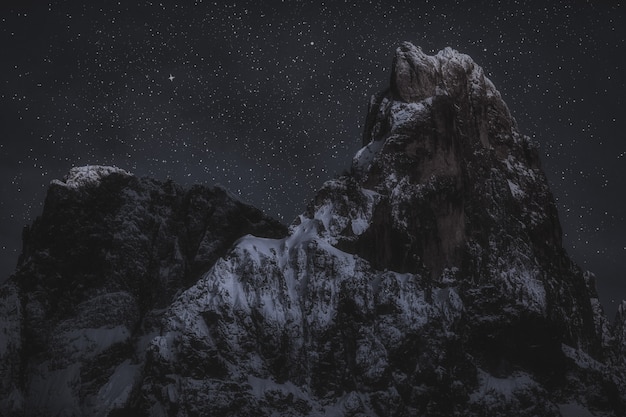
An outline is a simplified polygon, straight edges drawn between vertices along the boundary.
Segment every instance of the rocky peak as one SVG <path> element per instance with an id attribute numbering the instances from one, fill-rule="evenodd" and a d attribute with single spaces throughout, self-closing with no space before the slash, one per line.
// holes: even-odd
<path id="1" fill-rule="evenodd" d="M 527 236 L 539 246 L 561 247 L 561 232 L 554 203 L 539 162 L 536 146 L 530 139 L 520 134 L 515 122 L 500 95 L 479 66 L 468 56 L 447 48 L 434 56 L 425 55 L 419 48 L 405 42 L 396 52 L 391 78 L 391 89 L 373 96 L 369 106 L 364 136 L 364 146 L 353 159 L 353 171 L 358 181 L 365 187 L 385 197 L 391 216 L 384 216 L 392 223 L 381 226 L 393 236 L 396 229 L 403 244 L 412 247 L 410 256 L 418 256 L 435 278 L 445 269 L 460 264 L 463 250 L 471 243 L 473 233 L 485 237 L 484 228 L 497 233 L 503 223 L 510 223 L 511 235 Z M 418 263 L 398 259 L 395 265 L 379 264 L 379 266 L 403 269 L 416 270 Z M 383 243 L 393 253 L 401 252 L 391 244 Z M 432 226 L 425 228 L 423 223 L 429 218 Z"/>
<path id="2" fill-rule="evenodd" d="M 611 335 L 596 297 L 592 275 L 583 273 L 563 251 L 556 207 L 540 165 L 536 144 L 520 133 L 499 93 L 472 59 L 449 48 L 431 57 L 407 42 L 398 49 L 393 65 L 390 88 L 371 97 L 362 147 L 354 158 L 352 173 L 326 182 L 304 213 L 294 221 L 285 240 L 242 237 L 231 252 L 169 308 L 164 334 L 154 339 L 149 350 L 151 381 L 143 386 L 144 408 L 156 402 L 164 413 L 238 415 L 253 413 L 288 415 L 481 415 L 565 416 L 571 409 L 590 414 L 593 408 L 617 416 L 624 408 L 623 381 L 602 362 L 610 357 Z M 158 377 L 175 373 L 182 366 L 184 372 L 174 379 Z"/>
<path id="3" fill-rule="evenodd" d="M 435 95 L 436 90 L 440 83 L 441 76 L 438 72 L 438 63 L 435 57 L 424 54 L 420 48 L 415 46 L 408 42 L 404 42 L 397 50 L 392 65 L 392 70 L 390 82 L 391 93 L 399 100 L 407 102 L 417 102 Z"/>
<path id="4" fill-rule="evenodd" d="M 116 167 L 96 165 L 86 165 L 88 166 L 75 167 L 71 168 L 67 175 L 65 175 L 62 181 L 56 179 L 52 181 L 53 184 L 70 188 L 78 188 L 89 185 L 96 186 L 100 183 L 103 178 L 112 175 L 116 176 L 128 177 L 132 176 L 132 174 L 122 169 Z"/>
<path id="5" fill-rule="evenodd" d="M 596 337 L 599 317 L 595 312 L 595 288 L 588 287 L 582 272 L 574 266 L 562 247 L 560 226 L 555 203 L 540 165 L 537 145 L 521 134 L 504 101 L 484 72 L 472 59 L 449 48 L 431 57 L 407 42 L 396 50 L 389 89 L 372 96 L 368 110 L 363 147 L 353 159 L 353 177 L 325 184 L 309 211 L 311 217 L 322 218 L 332 206 L 335 213 L 331 228 L 325 231 L 337 247 L 367 259 L 375 268 L 422 274 L 433 285 L 462 285 L 473 295 L 496 288 L 500 298 L 481 306 L 476 299 L 468 310 L 477 309 L 477 316 L 506 305 L 565 325 L 567 342 L 599 353 L 601 343 Z M 347 201 L 336 203 L 345 195 L 349 196 Z M 563 303 L 562 293 L 570 294 Z"/>
<path id="6" fill-rule="evenodd" d="M 485 78 L 483 70 L 468 56 L 448 47 L 433 56 L 425 54 L 421 49 L 408 42 L 404 42 L 396 51 L 392 66 L 390 81 L 390 90 L 392 97 L 396 100 L 408 103 L 415 103 L 437 95 L 450 95 L 456 98 L 471 96 L 473 94 L 483 93 L 489 95 L 497 93 L 492 83 Z"/>

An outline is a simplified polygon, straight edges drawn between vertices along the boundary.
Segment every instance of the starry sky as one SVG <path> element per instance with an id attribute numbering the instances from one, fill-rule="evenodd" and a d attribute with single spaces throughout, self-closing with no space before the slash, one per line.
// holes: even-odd
<path id="1" fill-rule="evenodd" d="M 579 265 L 596 273 L 601 300 L 611 317 L 617 301 L 626 298 L 626 200 L 623 180 L 626 176 L 626 105 L 626 13 L 623 1 L 487 1 L 483 0 L 429 1 L 239 1 L 136 2 L 4 1 L 0 8 L 0 276 L 5 279 L 13 272 L 21 246 L 21 229 L 40 213 L 48 184 L 75 166 L 91 164 L 115 165 L 139 175 L 174 180 L 185 185 L 219 183 L 271 215 L 289 224 L 323 182 L 343 172 L 360 145 L 368 97 L 387 86 L 394 49 L 408 39 L 431 55 L 448 45 L 473 57 L 499 89 L 523 132 L 540 143 L 543 163 L 559 206 L 566 248 Z"/>

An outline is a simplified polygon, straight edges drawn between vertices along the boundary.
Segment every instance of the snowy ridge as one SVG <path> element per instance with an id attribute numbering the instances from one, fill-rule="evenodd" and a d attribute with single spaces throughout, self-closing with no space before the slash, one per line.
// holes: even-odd
<path id="1" fill-rule="evenodd" d="M 69 188 L 77 189 L 88 185 L 97 186 L 104 177 L 115 174 L 130 177 L 132 174 L 120 168 L 108 166 L 94 165 L 89 165 L 85 166 L 71 168 L 68 174 L 64 177 L 63 181 L 54 179 L 51 184 L 53 184 Z"/>
<path id="2" fill-rule="evenodd" d="M 153 361 L 168 369 L 188 355 L 199 355 L 199 348 L 210 363 L 219 363 L 232 380 L 239 380 L 249 387 L 246 392 L 262 402 L 277 389 L 283 395 L 291 394 L 316 416 L 345 407 L 346 398 L 341 397 L 327 401 L 316 397 L 313 386 L 303 381 L 281 385 L 272 376 L 273 361 L 271 352 L 281 353 L 292 366 L 314 369 L 323 363 L 322 351 L 331 348 L 323 343 L 323 335 L 336 332 L 341 326 L 346 301 L 356 313 L 369 317 L 378 309 L 389 309 L 397 319 L 380 328 L 374 322 L 363 328 L 364 339 L 358 342 L 354 355 L 355 364 L 363 373 L 363 378 L 374 381 L 384 378 L 389 368 L 389 351 L 403 340 L 405 332 L 420 332 L 434 321 L 446 328 L 457 319 L 463 310 L 463 304 L 454 288 L 436 290 L 433 297 L 436 301 L 431 303 L 418 275 L 376 271 L 363 259 L 335 248 L 329 241 L 336 241 L 331 232 L 336 229 L 325 223 L 333 209 L 324 203 L 311 219 L 301 216 L 284 239 L 265 239 L 248 235 L 239 240 L 228 255 L 222 259 L 195 285 L 183 293 L 169 309 L 165 334 L 154 339 L 150 350 Z M 195 395 L 194 381 L 181 378 L 173 397 L 179 400 Z M 268 350 L 248 350 L 252 335 L 259 332 L 263 335 L 263 343 L 273 347 Z M 360 395 L 359 407 L 369 408 L 367 395 Z M 173 406 L 167 399 L 161 406 L 166 410 Z M 194 340 L 195 347 L 186 346 L 185 340 Z M 375 194 L 364 192 L 363 198 L 374 198 Z M 220 346 L 229 346 L 225 353 Z M 338 187 L 332 183 L 324 187 Z"/>

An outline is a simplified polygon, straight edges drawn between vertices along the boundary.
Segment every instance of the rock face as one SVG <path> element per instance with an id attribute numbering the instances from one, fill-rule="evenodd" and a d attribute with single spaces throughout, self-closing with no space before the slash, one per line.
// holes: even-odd
<path id="1" fill-rule="evenodd" d="M 24 233 L 24 247 L 17 272 L 0 294 L 5 339 L 0 347 L 2 415 L 57 416 L 107 416 L 110 410 L 125 405 L 141 375 L 147 343 L 160 332 L 161 317 L 176 295 L 190 286 L 243 234 L 252 233 L 270 237 L 279 237 L 285 235 L 286 229 L 257 210 L 234 199 L 223 189 L 196 186 L 186 190 L 172 183 L 139 178 L 117 168 L 90 166 L 72 169 L 64 181 L 53 181 L 48 192 L 43 213 Z"/>
<path id="2" fill-rule="evenodd" d="M 8 393 L 5 408 L 18 406 L 20 398 L 62 390 L 80 409 L 22 401 L 28 415 L 57 415 L 68 410 L 84 415 L 221 416 L 588 416 L 622 416 L 626 411 L 626 312 L 620 307 L 615 325 L 609 325 L 597 298 L 593 275 L 580 270 L 563 251 L 556 207 L 540 165 L 536 146 L 519 131 L 499 93 L 472 59 L 449 48 L 431 57 L 407 42 L 397 49 L 388 90 L 371 97 L 362 148 L 355 156 L 350 174 L 327 182 L 284 236 L 280 227 L 259 216 L 224 256 L 225 231 L 198 221 L 161 231 L 152 220 L 124 222 L 138 206 L 152 206 L 160 218 L 180 206 L 162 183 L 149 204 L 111 205 L 119 221 L 108 224 L 112 239 L 128 226 L 117 241 L 89 244 L 91 237 L 102 235 L 94 221 L 73 232 L 86 243 L 62 246 L 66 261 L 57 263 L 49 236 L 71 236 L 72 227 L 63 228 L 61 215 L 42 228 L 48 206 L 75 202 L 73 183 L 80 189 L 94 187 L 93 197 L 115 202 L 126 194 L 105 184 L 138 181 L 122 171 L 52 186 L 43 217 L 26 235 L 24 258 L 15 278 L 2 290 L 5 327 L 12 335 L 2 347 L 2 391 Z M 100 253 L 92 262 L 77 261 L 83 253 Z M 194 230 L 215 230 L 206 240 Z M 163 244 L 141 243 L 149 235 Z M 224 243 L 214 252 L 211 238 Z M 207 206 L 199 203 L 197 213 L 204 213 Z M 142 268 L 134 264 L 150 258 Z"/>

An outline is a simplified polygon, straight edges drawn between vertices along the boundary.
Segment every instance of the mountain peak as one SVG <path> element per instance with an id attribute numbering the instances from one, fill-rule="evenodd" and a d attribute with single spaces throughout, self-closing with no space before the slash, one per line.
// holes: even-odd
<path id="1" fill-rule="evenodd" d="M 416 102 L 435 95 L 435 90 L 438 84 L 437 69 L 437 62 L 435 58 L 422 52 L 421 48 L 415 46 L 408 42 L 404 42 L 401 46 L 397 48 L 392 65 L 392 70 L 390 84 L 391 90 L 393 95 L 406 102 Z"/>
<path id="2" fill-rule="evenodd" d="M 401 177 L 410 173 L 413 181 L 422 182 L 434 175 L 448 174 L 458 176 L 473 160 L 482 157 L 487 158 L 487 165 L 497 161 L 508 166 L 512 163 L 509 159 L 521 159 L 521 164 L 530 169 L 540 169 L 539 158 L 534 143 L 518 131 L 517 125 L 506 104 L 493 84 L 485 75 L 483 69 L 468 56 L 448 47 L 433 56 L 425 54 L 421 49 L 405 41 L 397 50 L 393 60 L 389 88 L 372 96 L 369 104 L 363 137 L 363 147 L 353 158 L 353 171 L 371 188 L 377 188 L 383 180 Z"/>
<path id="3" fill-rule="evenodd" d="M 77 189 L 86 186 L 97 186 L 103 178 L 113 175 L 118 175 L 126 177 L 130 177 L 134 175 L 123 169 L 112 166 L 92 165 L 85 165 L 87 166 L 74 167 L 65 175 L 62 181 L 57 179 L 53 180 L 52 183 L 53 184 L 68 188 Z"/>
<path id="4" fill-rule="evenodd" d="M 420 48 L 409 42 L 403 42 L 396 50 L 392 65 L 390 84 L 391 94 L 395 99 L 409 103 L 416 102 L 438 95 L 446 94 L 458 96 L 462 93 L 467 94 L 475 94 L 483 91 L 488 94 L 496 93 L 493 84 L 485 78 L 483 69 L 475 63 L 471 57 L 448 47 L 433 56 L 428 55 Z"/>

